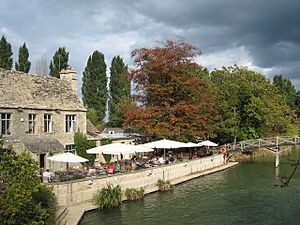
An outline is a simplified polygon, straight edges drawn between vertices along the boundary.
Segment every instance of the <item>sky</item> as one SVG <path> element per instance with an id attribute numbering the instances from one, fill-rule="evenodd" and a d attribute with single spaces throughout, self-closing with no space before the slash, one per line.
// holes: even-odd
<path id="1" fill-rule="evenodd" d="M 216 68 L 233 65 L 246 66 L 250 69 L 263 74 L 272 79 L 274 75 L 281 74 L 292 82 L 296 89 L 300 91 L 300 0 L 183 0 L 59 0 L 0 0 L 0 36 L 4 35 L 12 47 L 14 60 L 18 60 L 18 48 L 25 42 L 28 48 L 32 65 L 30 72 L 35 74 L 37 61 L 42 58 L 47 58 L 48 64 L 59 47 L 65 47 L 69 54 L 69 65 L 78 70 L 79 82 L 80 87 L 82 72 L 86 65 L 88 58 L 96 49 L 104 54 L 109 74 L 111 60 L 115 55 L 120 55 L 128 66 L 132 67 L 131 51 L 137 48 L 158 46 L 158 42 L 182 38 L 201 49 L 202 53 L 197 62 L 211 71 Z"/>

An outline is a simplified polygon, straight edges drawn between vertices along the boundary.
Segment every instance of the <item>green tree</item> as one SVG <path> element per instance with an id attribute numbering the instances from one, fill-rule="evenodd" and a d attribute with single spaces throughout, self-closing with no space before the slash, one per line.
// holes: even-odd
<path id="1" fill-rule="evenodd" d="M 51 190 L 40 182 L 40 178 L 36 174 L 38 168 L 37 163 L 27 154 L 16 155 L 16 153 L 8 149 L 0 149 L 0 224 L 6 224 L 17 225 L 21 224 L 28 225 L 37 225 L 50 224 L 55 214 L 56 208 L 56 200 Z M 49 194 L 40 199 L 39 196 L 46 191 Z"/>
<path id="2" fill-rule="evenodd" d="M 25 43 L 19 48 L 19 57 L 18 62 L 15 62 L 15 68 L 17 71 L 21 71 L 27 73 L 29 72 L 31 66 L 31 62 L 29 60 L 28 62 L 29 54 L 29 53 Z"/>
<path id="3" fill-rule="evenodd" d="M 97 113 L 97 122 L 102 122 L 105 116 L 107 97 L 108 99 L 107 84 L 106 69 L 106 65 L 104 59 L 104 55 L 98 51 L 94 51 L 92 55 L 88 59 L 87 64 L 83 72 L 83 76 L 82 81 L 83 79 L 82 90 L 83 102 L 85 106 L 89 110 L 94 109 Z"/>
<path id="4" fill-rule="evenodd" d="M 211 78 L 216 92 L 220 101 L 219 114 L 222 115 L 222 119 L 219 124 L 221 128 L 218 133 L 218 140 L 223 143 L 232 142 L 236 139 L 241 140 L 257 138 L 265 136 L 282 134 L 289 132 L 290 128 L 293 124 L 294 117 L 294 113 L 284 100 L 283 95 L 279 94 L 277 88 L 263 75 L 247 69 L 243 67 L 234 66 L 230 67 L 224 67 L 220 70 L 216 70 L 211 73 Z"/>
<path id="5" fill-rule="evenodd" d="M 65 47 L 60 47 L 55 53 L 52 60 L 51 60 L 49 68 L 50 68 L 50 76 L 60 78 L 60 74 L 59 74 L 62 69 L 66 69 L 69 65 L 68 66 L 69 52 L 66 52 L 66 51 Z"/>
<path id="6" fill-rule="evenodd" d="M 300 116 L 300 91 L 297 91 L 295 101 L 295 107 L 298 117 Z"/>
<path id="7" fill-rule="evenodd" d="M 12 69 L 13 59 L 12 57 L 13 53 L 11 49 L 11 44 L 7 42 L 6 37 L 5 39 L 4 35 L 3 35 L 0 41 L 0 68 L 1 68 L 5 69 L 10 70 Z"/>
<path id="8" fill-rule="evenodd" d="M 84 164 L 87 164 L 88 166 L 92 166 L 94 165 L 95 155 L 93 154 L 89 154 L 85 151 L 96 146 L 94 141 L 88 141 L 87 137 L 81 132 L 79 131 L 80 132 L 76 132 L 74 136 L 74 144 L 75 142 L 76 153 L 80 156 L 85 158 L 89 160 L 89 161 Z"/>
<path id="9" fill-rule="evenodd" d="M 273 83 L 278 89 L 280 94 L 284 95 L 286 98 L 287 104 L 293 109 L 295 109 L 296 94 L 296 90 L 291 81 L 283 77 L 283 75 L 275 75 L 273 79 Z"/>
<path id="10" fill-rule="evenodd" d="M 121 127 L 124 121 L 126 112 L 131 108 L 131 96 L 130 92 L 131 86 L 130 81 L 128 78 L 128 67 L 124 64 L 123 60 L 119 55 L 113 58 L 110 70 L 110 90 L 109 113 L 109 117 L 110 123 L 109 123 L 111 127 Z"/>

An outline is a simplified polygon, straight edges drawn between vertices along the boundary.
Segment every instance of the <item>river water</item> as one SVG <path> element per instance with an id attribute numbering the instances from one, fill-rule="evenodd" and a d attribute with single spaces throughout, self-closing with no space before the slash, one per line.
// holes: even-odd
<path id="1" fill-rule="evenodd" d="M 80 225 L 154 225 L 160 224 L 165 225 L 198 225 L 202 224 L 207 225 L 221 225 L 266 224 L 287 225 L 300 224 L 300 165 L 297 169 L 288 186 L 282 188 L 276 185 L 281 185 L 280 178 L 283 176 L 289 177 L 293 171 L 295 167 L 291 165 L 291 160 L 297 160 L 300 156 L 300 150 L 294 150 L 280 156 L 280 166 L 279 171 L 275 169 L 274 157 L 245 162 L 224 171 L 198 178 L 176 186 L 173 192 L 159 193 L 159 192 L 148 195 L 142 200 L 124 203 L 119 207 L 92 212 L 85 215 L 81 221 Z"/>

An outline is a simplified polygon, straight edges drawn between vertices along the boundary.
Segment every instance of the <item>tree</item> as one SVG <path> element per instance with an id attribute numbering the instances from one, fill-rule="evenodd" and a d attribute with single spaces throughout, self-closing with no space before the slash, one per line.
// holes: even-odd
<path id="1" fill-rule="evenodd" d="M 95 155 L 91 154 L 87 154 L 86 150 L 87 150 L 96 146 L 94 141 L 88 141 L 87 137 L 81 132 L 76 132 L 74 136 L 74 140 L 76 151 L 76 153 L 80 156 L 88 159 L 89 161 L 84 164 L 86 164 L 90 166 L 92 166 L 94 165 Z"/>
<path id="2" fill-rule="evenodd" d="M 295 101 L 295 107 L 298 117 L 300 116 L 300 91 L 297 91 Z"/>
<path id="3" fill-rule="evenodd" d="M 8 224 L 17 225 L 21 224 L 28 225 L 36 225 L 49 224 L 54 219 L 57 203 L 53 192 L 47 187 L 40 183 L 40 179 L 36 174 L 38 167 L 36 162 L 27 154 L 16 155 L 16 153 L 9 149 L 2 149 L 1 147 L 0 152 L 0 208 L 0 224 Z"/>
<path id="4" fill-rule="evenodd" d="M 31 66 L 31 62 L 29 60 L 28 62 L 29 54 L 29 53 L 25 43 L 19 48 L 19 57 L 18 62 L 15 63 L 15 68 L 17 71 L 21 71 L 27 73 L 29 72 Z"/>
<path id="5" fill-rule="evenodd" d="M 59 74 L 62 69 L 66 69 L 69 66 L 68 63 L 69 52 L 66 52 L 66 51 L 65 47 L 60 47 L 55 53 L 53 57 L 53 60 L 51 60 L 49 68 L 50 68 L 50 76 L 60 78 L 60 74 Z"/>
<path id="6" fill-rule="evenodd" d="M 214 88 L 220 101 L 219 114 L 223 116 L 219 123 L 220 129 L 217 135 L 218 140 L 223 143 L 233 142 L 236 139 L 240 140 L 251 139 L 267 136 L 289 133 L 293 125 L 294 113 L 284 100 L 284 96 L 278 93 L 277 88 L 263 75 L 247 69 L 243 67 L 234 66 L 230 67 L 224 67 L 220 70 L 216 70 L 211 73 L 211 78 L 214 85 Z"/>
<path id="7" fill-rule="evenodd" d="M 98 51 L 94 51 L 92 55 L 88 59 L 87 64 L 83 72 L 83 76 L 82 81 L 83 79 L 82 90 L 83 102 L 85 106 L 88 110 L 95 109 L 97 113 L 97 122 L 103 122 L 104 116 L 105 118 L 106 104 L 108 95 L 107 88 L 106 65 L 104 59 L 104 55 Z"/>
<path id="8" fill-rule="evenodd" d="M 286 100 L 288 105 L 293 109 L 295 109 L 296 94 L 296 90 L 291 81 L 283 77 L 283 75 L 275 75 L 273 79 L 273 83 L 278 89 L 279 93 L 285 96 L 286 96 Z"/>
<path id="9" fill-rule="evenodd" d="M 217 103 L 209 86 L 195 71 L 199 71 L 202 67 L 192 60 L 200 54 L 200 50 L 194 46 L 183 41 L 183 39 L 178 41 L 167 41 L 163 43 L 161 47 L 156 47 L 152 49 L 143 48 L 134 50 L 132 53 L 135 68 L 131 70 L 130 76 L 134 84 L 134 100 L 138 102 L 138 107 L 129 111 L 126 115 L 126 123 L 128 127 L 134 128 L 145 134 L 158 138 L 162 137 L 180 140 L 184 141 L 191 140 L 196 136 L 204 137 L 209 136 L 210 130 L 214 125 L 214 121 L 216 117 L 216 112 L 215 107 Z"/>
<path id="10" fill-rule="evenodd" d="M 12 69 L 13 59 L 12 57 L 13 53 L 11 49 L 11 47 L 10 43 L 7 42 L 5 37 L 3 35 L 0 41 L 0 68 L 1 68 L 5 69 L 10 70 Z"/>
<path id="11" fill-rule="evenodd" d="M 119 55 L 113 58 L 110 70 L 110 89 L 109 112 L 109 119 L 110 123 L 109 123 L 111 127 L 121 127 L 124 121 L 126 112 L 131 108 L 131 96 L 130 92 L 131 86 L 130 81 L 128 78 L 128 67 L 124 64 L 123 60 Z"/>

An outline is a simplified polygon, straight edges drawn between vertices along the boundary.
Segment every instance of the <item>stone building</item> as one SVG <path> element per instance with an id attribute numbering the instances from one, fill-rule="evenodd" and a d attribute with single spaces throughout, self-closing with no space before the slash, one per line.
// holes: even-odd
<path id="1" fill-rule="evenodd" d="M 0 133 L 3 137 L 6 145 L 13 145 L 14 150 L 18 152 L 28 151 L 38 161 L 41 167 L 48 167 L 46 157 L 55 153 L 73 149 L 74 147 L 74 132 L 79 130 L 86 135 L 86 110 L 77 95 L 77 75 L 75 70 L 69 68 L 66 70 L 62 70 L 60 74 L 60 79 L 48 76 L 40 76 L 14 71 L 0 69 Z"/>

